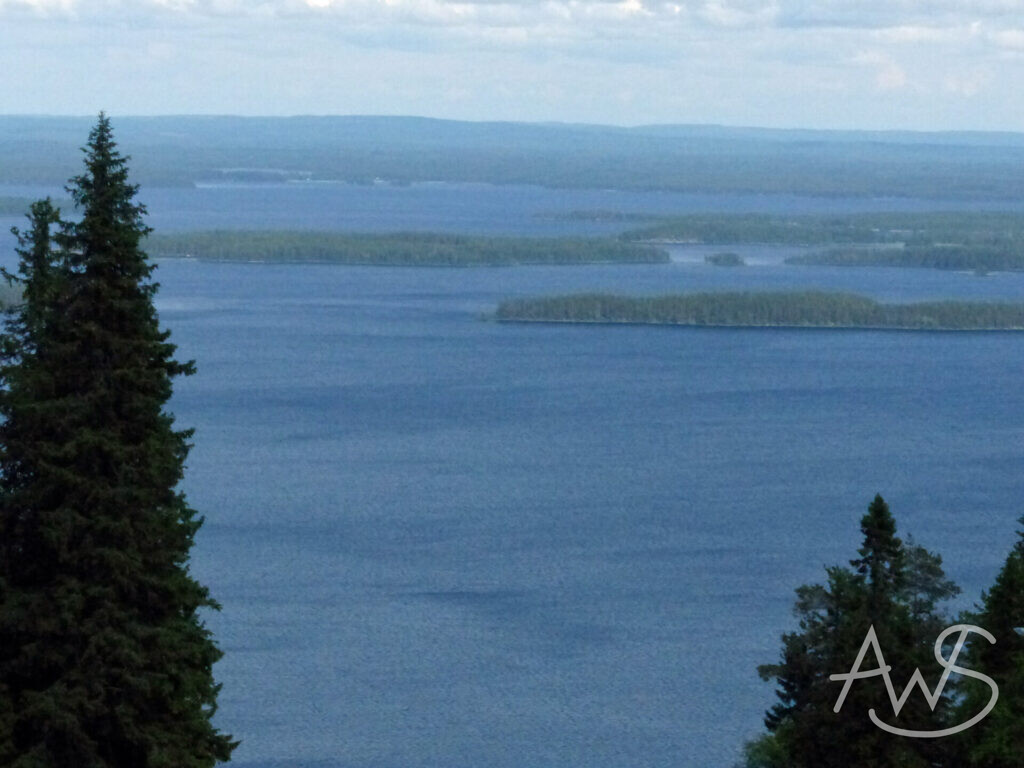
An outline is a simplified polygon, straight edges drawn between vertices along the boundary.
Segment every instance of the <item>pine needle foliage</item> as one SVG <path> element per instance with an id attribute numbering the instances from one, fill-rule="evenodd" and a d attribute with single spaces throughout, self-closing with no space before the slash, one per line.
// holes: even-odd
<path id="1" fill-rule="evenodd" d="M 161 330 L 152 299 L 158 287 L 139 241 L 149 232 L 128 175 L 127 159 L 117 149 L 108 117 L 101 114 L 84 148 L 85 168 L 67 187 L 81 218 L 64 222 L 49 200 L 32 205 L 29 230 L 18 234 L 20 263 L 17 273 L 6 275 L 21 288 L 22 302 L 9 316 L 0 349 L 0 686 L 0 765 L 15 768 L 203 768 L 228 760 L 236 744 L 212 725 L 218 690 L 211 668 L 221 655 L 199 614 L 220 607 L 188 571 L 189 553 L 202 520 L 178 489 L 193 432 L 177 429 L 166 407 L 175 377 L 193 373 L 193 363 L 176 361 L 168 330 Z"/>
<path id="2" fill-rule="evenodd" d="M 761 678 L 777 682 L 777 701 L 765 715 L 767 733 L 745 746 L 745 768 L 934 768 L 947 766 L 945 744 L 888 734 L 871 723 L 866 714 L 873 709 L 881 713 L 891 712 L 891 703 L 879 679 L 860 681 L 851 688 L 839 713 L 833 710 L 842 685 L 830 679 L 831 674 L 847 672 L 862 646 L 869 627 L 874 630 L 900 692 L 918 668 L 932 670 L 935 638 L 949 620 L 936 606 L 959 593 L 959 588 L 944 576 L 941 557 L 897 536 L 896 523 L 883 497 L 876 495 L 860 522 L 863 543 L 849 567 L 828 567 L 826 583 L 799 586 L 794 610 L 800 628 L 783 636 L 780 662 L 759 667 Z M 917 730 L 933 730 L 949 723 L 953 702 L 947 694 L 932 711 L 920 694 L 910 698 L 900 715 L 899 727 Z M 876 661 L 870 655 L 864 669 L 874 668 Z"/>

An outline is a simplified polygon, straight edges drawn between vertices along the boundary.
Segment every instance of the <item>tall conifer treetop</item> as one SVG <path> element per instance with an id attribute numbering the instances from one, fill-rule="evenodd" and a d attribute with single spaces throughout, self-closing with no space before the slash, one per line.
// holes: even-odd
<path id="1" fill-rule="evenodd" d="M 27 768 L 196 768 L 228 760 L 236 743 L 212 725 L 218 689 L 211 668 L 220 655 L 198 612 L 218 605 L 188 571 L 189 552 L 202 521 L 178 489 L 192 431 L 178 430 L 166 409 L 175 376 L 192 373 L 193 364 L 176 362 L 168 331 L 161 330 L 152 301 L 157 285 L 149 280 L 152 268 L 138 244 L 149 229 L 143 224 L 144 207 L 134 202 L 137 189 L 128 183 L 127 159 L 118 153 L 108 118 L 101 114 L 85 148 L 85 171 L 67 187 L 81 215 L 77 222 L 62 221 L 47 201 L 32 207 L 30 231 L 21 235 L 19 281 L 23 303 L 8 319 L 3 342 L 0 441 L 0 765 Z"/>
<path id="2" fill-rule="evenodd" d="M 857 551 L 861 558 L 850 561 L 860 575 L 866 576 L 873 605 L 876 610 L 883 610 L 885 605 L 879 603 L 892 597 L 897 589 L 902 586 L 905 552 L 901 539 L 896 536 L 896 524 L 887 504 L 881 496 L 876 494 L 861 522 L 861 530 L 864 538 L 862 547 Z"/>
<path id="3" fill-rule="evenodd" d="M 957 756 L 964 768 L 1019 768 L 1024 758 L 1024 620 L 1024 518 L 1022 516 L 1016 541 L 990 589 L 982 595 L 981 604 L 963 618 L 991 631 L 996 638 L 996 644 L 976 643 L 968 648 L 969 664 L 997 680 L 1001 689 L 998 704 L 989 716 L 976 727 L 964 733 L 960 743 L 961 751 Z M 986 688 L 972 678 L 962 684 L 961 718 L 970 717 L 982 708 L 988 699 Z"/>
<path id="4" fill-rule="evenodd" d="M 865 717 L 868 711 L 889 712 L 891 704 L 880 680 L 862 681 L 851 689 L 839 713 L 834 710 L 840 688 L 830 675 L 849 670 L 863 645 L 869 628 L 873 628 L 898 687 L 907 684 L 915 669 L 930 669 L 934 664 L 934 643 L 937 632 L 948 625 L 948 619 L 936 606 L 960 591 L 943 573 L 941 557 L 916 545 L 907 546 L 896 534 L 896 523 L 885 501 L 877 494 L 861 519 L 862 545 L 850 567 L 827 567 L 825 583 L 799 586 L 794 611 L 799 620 L 798 630 L 783 635 L 780 662 L 759 667 L 761 678 L 777 682 L 777 701 L 765 715 L 766 734 L 747 745 L 745 768 L 960 768 L 942 758 L 945 745 L 929 739 L 910 739 L 881 731 Z M 932 711 L 922 696 L 911 697 L 901 712 L 900 727 L 930 731 L 947 722 L 953 702 L 948 694 Z"/>

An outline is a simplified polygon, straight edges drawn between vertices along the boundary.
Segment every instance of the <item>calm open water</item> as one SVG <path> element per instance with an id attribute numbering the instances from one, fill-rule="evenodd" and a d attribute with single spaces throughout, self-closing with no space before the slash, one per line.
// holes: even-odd
<path id="1" fill-rule="evenodd" d="M 240 766 L 509 766 L 730 766 L 773 697 L 754 667 L 775 660 L 796 585 L 821 578 L 823 565 L 847 561 L 857 547 L 857 520 L 876 491 L 888 497 L 902 528 L 945 555 L 950 571 L 973 599 L 991 579 L 1011 543 L 1024 489 L 1024 335 L 742 330 L 497 325 L 477 318 L 503 296 L 579 288 L 647 291 L 790 279 L 860 288 L 875 294 L 912 293 L 893 270 L 847 271 L 767 267 L 725 272 L 701 265 L 454 270 L 179 264 L 162 267 L 161 314 L 201 373 L 179 385 L 174 405 L 181 422 L 199 428 L 186 484 L 193 503 L 208 514 L 194 565 L 226 608 L 211 622 L 224 648 L 221 724 L 245 740 L 237 755 Z M 1024 295 L 1024 275 L 973 276 L 922 272 L 920 294 Z"/>
<path id="2" fill-rule="evenodd" d="M 181 425 L 198 428 L 184 488 L 207 518 L 194 555 L 194 571 L 225 607 L 209 620 L 223 649 L 220 725 L 243 740 L 234 762 L 241 768 L 623 768 L 631 766 L 730 767 L 774 697 L 754 667 L 776 659 L 797 584 L 822 579 L 824 565 L 848 561 L 858 545 L 858 520 L 876 491 L 888 498 L 902 530 L 942 554 L 970 604 L 991 580 L 1010 546 L 1024 493 L 1024 334 L 683 329 L 648 327 L 501 325 L 479 319 L 503 297 L 582 290 L 637 292 L 767 287 L 837 288 L 894 300 L 946 297 L 1024 299 L 1024 275 L 785 267 L 774 249 L 746 249 L 752 267 L 731 270 L 705 266 L 700 249 L 676 249 L 674 265 L 453 270 L 169 262 L 161 266 L 158 306 L 184 357 L 196 357 L 200 373 L 178 384 L 173 406 Z"/>

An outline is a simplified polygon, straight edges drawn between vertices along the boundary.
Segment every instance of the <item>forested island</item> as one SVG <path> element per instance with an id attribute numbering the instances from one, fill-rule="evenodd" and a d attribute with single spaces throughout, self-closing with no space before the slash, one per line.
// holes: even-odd
<path id="1" fill-rule="evenodd" d="M 603 263 L 667 263 L 670 257 L 662 248 L 612 239 L 586 238 L 533 238 L 487 237 L 424 233 L 368 234 L 296 231 L 210 231 L 149 236 L 145 244 L 148 253 L 157 258 L 189 257 L 212 261 L 252 261 L 289 263 L 312 262 L 353 265 L 407 266 L 457 266 L 560 265 Z"/>
<path id="2" fill-rule="evenodd" d="M 704 293 L 642 297 L 601 294 L 584 294 L 507 300 L 499 304 L 495 314 L 496 320 L 509 322 L 608 323 L 702 326 L 838 328 L 929 330 L 1024 330 L 1024 304 L 1008 304 L 949 301 L 902 304 L 885 304 L 854 294 L 819 292 L 745 292 L 741 293 Z"/>
<path id="3" fill-rule="evenodd" d="M 699 214 L 665 218 L 653 225 L 610 238 L 572 238 L 492 237 L 431 233 L 362 234 L 303 231 L 209 231 L 152 235 L 145 247 L 156 257 L 192 257 L 205 260 L 297 262 L 405 266 L 464 266 L 533 264 L 666 263 L 671 260 L 662 246 L 669 243 L 720 245 L 759 244 L 822 247 L 820 251 L 788 257 L 787 264 L 805 265 L 929 267 L 983 272 L 1024 269 L 1024 213 L 942 212 L 788 216 L 749 214 Z M 707 262 L 718 266 L 740 266 L 745 262 L 737 253 L 724 251 L 704 257 Z M 615 220 L 614 211 L 586 213 Z"/>
<path id="4" fill-rule="evenodd" d="M 624 241 L 720 245 L 759 244 L 790 245 L 821 245 L 888 242 L 889 238 L 876 222 L 859 216 L 828 217 L 816 216 L 778 216 L 763 214 L 691 214 L 681 216 L 665 217 L 655 224 L 626 232 L 621 237 Z"/>
<path id="5" fill-rule="evenodd" d="M 1024 270 L 1024 249 L 1021 244 L 951 244 L 909 245 L 897 247 L 855 247 L 830 249 L 813 253 L 789 257 L 785 261 L 790 264 L 855 267 L 874 266 L 927 268 L 983 272 Z"/>
<path id="6" fill-rule="evenodd" d="M 931 246 L 948 245 L 1006 247 L 1024 244 L 1024 212 L 957 212 L 924 213 L 876 213 L 829 215 L 699 214 L 665 217 L 653 225 L 623 233 L 622 239 L 633 242 L 689 243 L 715 245 L 760 244 L 802 246 L 835 246 L 897 244 L 911 246 Z"/>
<path id="7" fill-rule="evenodd" d="M 627 242 L 717 244 L 727 245 L 750 244 L 821 247 L 820 251 L 788 257 L 785 263 L 799 265 L 918 267 L 986 272 L 1024 269 L 1024 212 L 938 212 L 934 213 L 871 213 L 865 214 L 784 216 L 745 214 L 701 214 L 666 218 L 650 226 L 625 233 L 620 237 Z"/>

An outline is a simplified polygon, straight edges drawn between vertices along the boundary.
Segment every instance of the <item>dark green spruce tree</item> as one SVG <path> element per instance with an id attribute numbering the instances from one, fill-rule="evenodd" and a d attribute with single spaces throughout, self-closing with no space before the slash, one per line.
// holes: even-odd
<path id="1" fill-rule="evenodd" d="M 0 422 L 0 766 L 18 768 L 198 768 L 229 760 L 235 743 L 211 724 L 218 691 L 211 668 L 221 655 L 198 614 L 218 605 L 188 571 L 189 553 L 201 520 L 178 490 L 192 432 L 178 429 L 166 409 L 174 377 L 191 373 L 193 364 L 176 362 L 168 332 L 161 330 L 153 304 L 152 268 L 139 244 L 148 231 L 107 117 L 101 114 L 84 150 L 85 169 L 68 187 L 81 218 L 63 223 L 48 202 L 36 203 L 30 214 L 31 229 L 20 235 L 18 282 L 23 300 L 8 320 L 2 348 Z"/>
<path id="2" fill-rule="evenodd" d="M 878 677 L 854 682 L 838 714 L 833 709 L 844 684 L 829 679 L 832 674 L 850 672 L 870 626 L 874 629 L 898 696 L 919 667 L 926 675 L 926 682 L 933 688 L 939 673 L 932 653 L 937 635 L 949 623 L 937 611 L 937 604 L 960 591 L 944 577 L 939 556 L 915 545 L 906 545 L 896 534 L 896 524 L 885 501 L 877 495 L 861 520 L 862 545 L 849 567 L 828 567 L 826 584 L 799 587 L 794 611 L 799 621 L 799 630 L 784 635 L 780 662 L 758 668 L 763 680 L 776 680 L 778 701 L 765 716 L 768 733 L 746 746 L 747 768 L 929 768 L 940 764 L 942 746 L 929 739 L 911 739 L 886 733 L 869 721 L 868 710 L 875 709 L 883 719 L 905 729 L 934 730 L 947 722 L 952 703 L 948 694 L 932 712 L 919 688 L 912 694 L 896 721 L 883 681 Z M 878 667 L 875 655 L 869 651 L 860 669 L 867 671 Z"/>
<path id="3" fill-rule="evenodd" d="M 991 677 L 999 687 L 998 703 L 984 720 L 957 736 L 958 764 L 964 768 L 1019 768 L 1024 762 L 1024 638 L 1021 634 L 1024 630 L 1024 529 L 1022 529 L 994 584 L 982 597 L 981 604 L 976 611 L 963 617 L 963 621 L 984 628 L 995 637 L 997 643 L 991 644 L 983 640 L 973 642 L 968 646 L 965 665 Z M 977 679 L 965 677 L 960 683 L 961 697 L 959 720 L 966 721 L 983 710 L 992 695 L 989 687 Z M 1024 527 L 1024 516 L 1019 522 Z"/>

